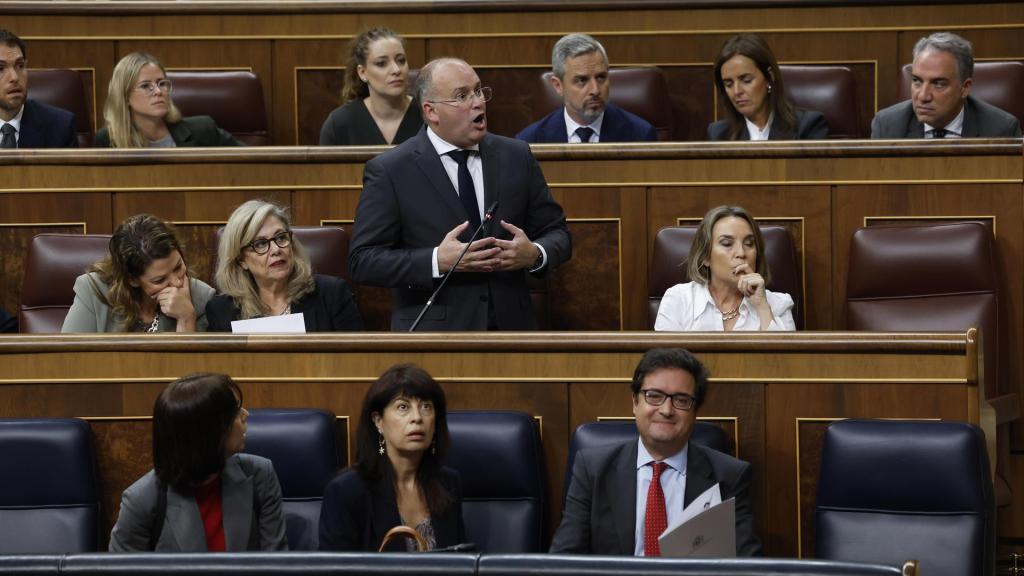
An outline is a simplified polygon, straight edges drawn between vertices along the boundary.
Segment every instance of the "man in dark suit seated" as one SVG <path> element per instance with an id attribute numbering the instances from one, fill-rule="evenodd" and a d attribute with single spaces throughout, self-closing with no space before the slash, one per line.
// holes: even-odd
<path id="1" fill-rule="evenodd" d="M 28 99 L 28 74 L 25 42 L 13 33 L 0 28 L 0 148 L 54 148 L 77 147 L 78 143 L 75 127 L 75 116 L 71 112 Z"/>
<path id="2" fill-rule="evenodd" d="M 735 497 L 737 556 L 761 555 L 761 544 L 754 530 L 750 498 L 751 469 L 749 464 L 717 451 L 689 442 L 698 411 L 705 397 L 709 372 L 690 352 L 680 349 L 654 349 L 647 352 L 636 368 L 631 386 L 639 440 L 582 450 L 576 456 L 561 522 L 552 541 L 550 552 L 616 555 L 661 556 L 657 537 L 681 516 L 684 507 L 717 483 L 723 501 Z"/>
<path id="3" fill-rule="evenodd" d="M 357 207 L 348 263 L 354 282 L 392 288 L 392 330 L 408 330 L 443 275 L 454 274 L 421 321 L 420 330 L 533 330 L 536 326 L 525 274 L 544 275 L 571 257 L 571 240 L 562 209 L 552 196 L 540 168 L 526 143 L 487 132 L 486 103 L 492 96 L 471 66 L 460 59 L 444 58 L 430 62 L 420 70 L 416 92 L 426 127 L 411 139 L 365 163 L 364 185 Z M 485 225 L 480 239 L 471 243 L 463 261 L 455 268 L 456 260 L 481 222 Z M 497 201 L 501 203 L 490 221 L 485 211 Z"/>
<path id="4" fill-rule="evenodd" d="M 516 137 L 529 143 L 569 143 L 654 141 L 658 138 L 654 127 L 643 119 L 608 102 L 609 88 L 609 67 L 607 55 L 602 45 L 589 35 L 576 33 L 563 36 L 553 47 L 551 84 L 563 100 L 564 106 L 522 130 Z"/>
<path id="5" fill-rule="evenodd" d="M 919 40 L 913 50 L 911 100 L 902 102 L 879 111 L 872 122 L 871 138 L 956 138 L 979 137 L 1021 137 L 1021 131 L 1018 119 L 1012 115 L 970 95 L 974 63 L 972 43 L 957 35 L 947 32 L 939 32 Z"/>

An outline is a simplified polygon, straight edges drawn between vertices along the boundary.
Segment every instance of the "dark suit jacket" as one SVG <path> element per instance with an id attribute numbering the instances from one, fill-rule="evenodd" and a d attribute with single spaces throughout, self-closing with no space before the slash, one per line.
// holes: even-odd
<path id="1" fill-rule="evenodd" d="M 26 99 L 23 112 L 18 143 L 18 148 L 65 148 L 78 147 L 75 116 L 72 112 L 30 99 Z"/>
<path id="2" fill-rule="evenodd" d="M 965 102 L 964 120 L 961 137 L 1022 137 L 1019 121 L 1015 116 L 972 96 L 968 96 Z M 917 119 L 912 106 L 912 101 L 907 100 L 879 111 L 871 122 L 871 138 L 886 139 L 911 138 L 924 138 L 924 124 Z"/>
<path id="3" fill-rule="evenodd" d="M 636 463 L 638 451 L 637 439 L 627 442 L 580 451 L 575 459 L 571 484 L 567 495 L 561 523 L 554 536 L 549 552 L 616 555 L 633 555 L 635 550 L 636 504 Z M 751 474 L 750 464 L 690 441 L 688 445 L 684 506 L 718 482 L 723 501 L 735 496 L 737 556 L 753 556 L 762 554 L 760 542 L 755 532 L 749 490 Z"/>
<path id="4" fill-rule="evenodd" d="M 281 504 L 281 489 L 272 464 L 269 459 L 247 454 L 237 454 L 227 459 L 221 474 L 223 522 L 226 550 L 230 552 L 253 550 L 273 551 L 288 549 Z M 111 534 L 109 548 L 110 552 L 135 552 L 148 551 L 160 486 L 156 480 L 155 472 L 151 470 L 123 492 L 119 515 Z M 194 496 L 168 488 L 165 518 L 155 552 L 204 552 L 208 550 L 203 522 Z M 253 509 L 254 502 L 260 506 L 258 510 Z"/>
<path id="5" fill-rule="evenodd" d="M 795 111 L 798 125 L 795 134 L 791 132 L 785 132 L 778 128 L 775 118 L 769 135 L 769 140 L 792 140 L 815 139 L 827 139 L 829 132 L 829 128 L 824 116 L 819 112 L 799 109 Z M 716 141 L 728 140 L 729 130 L 729 119 L 717 121 L 709 124 L 707 132 L 709 140 Z M 741 141 L 751 139 L 745 123 L 737 139 Z"/>
<path id="6" fill-rule="evenodd" d="M 353 282 L 393 288 L 391 330 L 407 330 L 436 286 L 432 273 L 432 253 L 447 233 L 469 218 L 425 130 L 415 137 L 365 163 L 363 188 L 357 208 L 348 263 Z M 501 204 L 482 235 L 505 239 L 513 237 L 498 224 L 501 219 L 523 229 L 530 240 L 544 247 L 548 264 L 537 273 L 547 273 L 571 257 L 571 242 L 562 208 L 555 202 L 527 143 L 487 133 L 479 146 L 483 167 L 485 208 L 497 200 Z M 455 273 L 420 324 L 421 331 L 488 329 L 488 299 L 492 302 L 499 330 L 530 330 L 536 327 L 526 280 L 526 270 L 508 272 Z"/>
<path id="7" fill-rule="evenodd" d="M 355 301 L 351 292 L 343 280 L 334 276 L 314 275 L 315 289 L 291 305 L 291 313 L 303 313 L 306 332 L 362 331 L 363 324 Z M 231 322 L 240 318 L 240 310 L 232 297 L 219 293 L 207 303 L 206 314 L 209 332 L 231 332 Z"/>
<path id="8" fill-rule="evenodd" d="M 608 102 L 605 110 L 599 142 L 628 142 L 657 141 L 657 134 L 655 128 L 648 122 L 640 117 Z M 517 139 L 532 143 L 566 143 L 568 138 L 563 107 L 560 107 L 544 118 L 528 126 L 516 135 Z"/>
<path id="9" fill-rule="evenodd" d="M 326 487 L 320 515 L 319 546 L 321 551 L 357 551 L 374 552 L 378 550 L 386 533 L 392 528 L 402 523 L 395 499 L 393 487 L 386 481 L 381 481 L 371 486 L 366 484 L 355 469 L 349 468 L 331 481 Z M 441 470 L 442 481 L 453 498 L 452 504 L 440 515 L 430 517 L 438 548 L 448 547 L 465 541 L 461 501 L 461 486 L 457 472 L 444 466 Z M 404 540 L 399 539 L 389 544 L 388 551 L 406 551 Z"/>
<path id="10" fill-rule="evenodd" d="M 199 116 L 185 117 L 178 123 L 168 125 L 168 129 L 177 147 L 211 147 L 242 146 L 243 144 L 237 140 L 228 132 L 218 127 L 211 116 Z M 108 129 L 104 126 L 96 135 L 94 147 L 110 147 L 111 145 Z"/>

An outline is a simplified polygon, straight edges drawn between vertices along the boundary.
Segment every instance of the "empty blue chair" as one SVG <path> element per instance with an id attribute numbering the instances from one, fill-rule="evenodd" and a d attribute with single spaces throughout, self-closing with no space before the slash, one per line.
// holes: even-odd
<path id="1" fill-rule="evenodd" d="M 920 573 L 939 576 L 994 575 L 995 540 L 993 487 L 983 432 L 975 425 L 959 422 L 865 420 L 846 420 L 832 423 L 825 433 L 816 508 L 816 555 L 822 559 L 873 562 L 899 566 L 908 558 L 919 559 Z"/>
<path id="2" fill-rule="evenodd" d="M 543 456 L 537 427 L 531 415 L 513 411 L 453 411 L 448 413 L 448 423 L 451 439 L 447 465 L 460 472 L 463 497 L 462 503 L 466 537 L 483 553 L 517 553 L 540 552 L 544 550 L 545 477 Z"/>
<path id="3" fill-rule="evenodd" d="M 0 495 L 0 554 L 56 554 L 97 551 L 99 526 L 99 497 L 94 450 L 90 428 L 85 421 L 77 419 L 24 419 L 20 420 L 0 420 Z"/>
<path id="4" fill-rule="evenodd" d="M 265 457 L 272 461 L 282 488 L 283 510 L 290 550 L 317 550 L 320 512 L 325 486 L 338 472 L 337 440 L 335 416 L 327 411 L 307 409 L 252 409 L 249 416 L 245 452 Z"/>

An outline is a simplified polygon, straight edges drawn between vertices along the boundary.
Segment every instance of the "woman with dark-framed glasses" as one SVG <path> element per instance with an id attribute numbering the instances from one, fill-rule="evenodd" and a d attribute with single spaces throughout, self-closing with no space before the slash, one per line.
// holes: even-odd
<path id="1" fill-rule="evenodd" d="M 237 146 L 243 145 L 226 131 L 219 128 L 210 116 L 183 117 L 172 101 L 173 85 L 160 61 L 153 56 L 140 52 L 134 52 L 121 59 L 114 69 L 104 109 L 105 126 L 96 134 L 95 147 L 146 148 Z"/>
<path id="2" fill-rule="evenodd" d="M 219 242 L 216 282 L 221 293 L 211 299 L 206 309 L 210 332 L 231 331 L 231 321 L 287 314 L 302 313 L 306 332 L 355 331 L 364 329 L 353 295 L 344 281 L 337 277 L 312 274 L 310 262 L 300 242 L 293 235 L 286 209 L 276 204 L 260 200 L 250 200 L 238 207 L 230 217 Z"/>

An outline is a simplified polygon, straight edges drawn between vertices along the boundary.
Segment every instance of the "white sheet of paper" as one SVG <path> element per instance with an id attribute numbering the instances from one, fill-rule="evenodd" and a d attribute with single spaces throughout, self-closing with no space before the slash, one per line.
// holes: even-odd
<path id="1" fill-rule="evenodd" d="M 686 522 L 666 531 L 658 538 L 662 557 L 717 558 L 736 558 L 735 509 L 735 499 L 731 498 L 723 502 L 701 509 Z"/>
<path id="2" fill-rule="evenodd" d="M 703 511 L 722 502 L 719 483 L 716 483 L 692 501 L 683 511 L 677 522 L 667 528 L 665 532 L 670 532 L 679 526 L 685 523 L 698 514 Z"/>
<path id="3" fill-rule="evenodd" d="M 233 321 L 231 323 L 233 333 L 239 334 L 297 333 L 306 333 L 303 313 L 294 313 L 292 314 Z"/>

